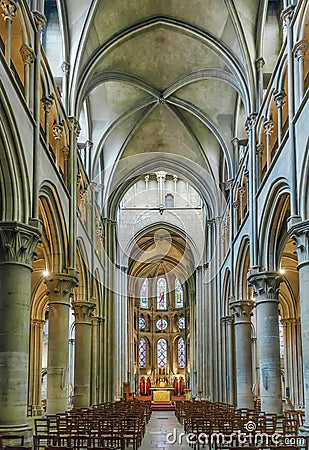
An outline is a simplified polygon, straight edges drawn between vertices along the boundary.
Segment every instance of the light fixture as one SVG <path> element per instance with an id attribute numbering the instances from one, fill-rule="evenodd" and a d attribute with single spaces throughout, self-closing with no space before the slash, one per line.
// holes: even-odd
<path id="1" fill-rule="evenodd" d="M 45 277 L 49 276 L 49 272 L 47 269 L 43 271 L 43 277 Z"/>
<path id="2" fill-rule="evenodd" d="M 282 275 L 284 275 L 286 273 L 285 269 L 281 269 L 283 268 L 279 269 L 279 273 Z"/>

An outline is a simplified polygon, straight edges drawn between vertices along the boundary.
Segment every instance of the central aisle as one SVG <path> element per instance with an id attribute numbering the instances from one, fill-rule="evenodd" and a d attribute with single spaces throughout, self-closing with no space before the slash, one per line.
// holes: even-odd
<path id="1" fill-rule="evenodd" d="M 185 436 L 182 437 L 181 443 L 179 443 L 180 433 L 183 433 L 183 426 L 178 422 L 174 412 L 172 411 L 154 411 L 147 426 L 145 435 L 143 439 L 142 444 L 139 450 L 143 450 L 158 449 L 163 450 L 167 449 L 182 450 L 192 450 L 192 447 L 189 447 Z M 174 439 L 176 442 L 172 443 Z"/>

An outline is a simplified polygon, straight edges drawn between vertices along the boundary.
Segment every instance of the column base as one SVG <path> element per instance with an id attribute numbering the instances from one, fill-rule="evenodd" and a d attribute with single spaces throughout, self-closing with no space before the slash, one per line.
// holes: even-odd
<path id="1" fill-rule="evenodd" d="M 32 446 L 33 432 L 33 430 L 31 426 L 27 423 L 28 424 L 14 425 L 0 425 L 0 435 L 4 435 L 6 436 L 5 443 L 8 445 L 13 445 L 11 446 L 17 445 L 16 442 L 17 439 L 16 436 L 23 436 L 24 438 L 24 445 L 27 446 Z M 12 440 L 10 442 L 9 436 L 12 436 Z"/>

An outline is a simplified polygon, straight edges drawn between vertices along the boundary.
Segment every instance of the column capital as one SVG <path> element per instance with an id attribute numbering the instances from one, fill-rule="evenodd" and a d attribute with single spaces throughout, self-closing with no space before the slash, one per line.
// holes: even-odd
<path id="1" fill-rule="evenodd" d="M 233 317 L 231 316 L 223 316 L 225 317 L 221 317 L 221 319 L 220 319 L 223 324 L 227 324 L 228 325 L 232 323 L 233 319 Z"/>
<path id="2" fill-rule="evenodd" d="M 248 135 L 249 135 L 253 127 L 255 126 L 257 117 L 257 113 L 251 113 L 247 118 L 245 124 L 245 128 Z"/>
<path id="3" fill-rule="evenodd" d="M 65 75 L 68 75 L 69 73 L 70 67 L 70 63 L 66 61 L 63 61 L 62 66 L 61 64 L 61 69 Z"/>
<path id="4" fill-rule="evenodd" d="M 248 284 L 253 287 L 255 295 L 257 296 L 257 302 L 268 301 L 278 301 L 279 286 L 283 279 L 277 272 L 270 272 L 266 271 L 262 272 L 258 272 L 252 269 L 248 273 Z"/>
<path id="5" fill-rule="evenodd" d="M 41 100 L 44 110 L 47 113 L 49 113 L 54 101 L 53 95 L 51 94 L 48 96 L 42 97 Z"/>
<path id="6" fill-rule="evenodd" d="M 32 49 L 32 48 L 25 44 L 23 44 L 20 48 L 20 54 L 23 60 L 24 64 L 26 64 L 30 65 L 34 63 L 35 59 L 35 55 Z"/>
<path id="7" fill-rule="evenodd" d="M 55 273 L 50 275 L 46 278 L 45 283 L 47 287 L 47 294 L 49 297 L 49 305 L 54 303 L 58 304 L 62 304 L 70 306 L 70 302 L 69 301 L 74 289 L 78 284 L 78 280 L 77 273 L 75 275 L 71 275 L 60 273 Z"/>
<path id="8" fill-rule="evenodd" d="M 251 323 L 251 316 L 253 315 L 252 311 L 254 306 L 254 302 L 251 300 L 237 300 L 230 302 L 230 306 L 234 320 L 235 325 L 236 325 L 244 323 Z"/>
<path id="9" fill-rule="evenodd" d="M 273 132 L 274 127 L 274 123 L 272 119 L 269 119 L 265 118 L 263 122 L 263 125 L 266 135 L 270 136 Z"/>
<path id="10" fill-rule="evenodd" d="M 289 227 L 288 232 L 297 248 L 296 252 L 298 257 L 298 269 L 303 265 L 309 264 L 309 220 L 305 221 L 299 222 Z"/>
<path id="11" fill-rule="evenodd" d="M 44 26 L 46 26 L 47 20 L 44 14 L 43 14 L 38 11 L 33 11 L 33 14 L 35 22 L 37 26 L 38 31 L 41 32 Z"/>
<path id="12" fill-rule="evenodd" d="M 295 5 L 290 5 L 281 12 L 281 19 L 283 23 L 283 25 L 286 29 L 291 24 L 293 17 L 294 13 Z"/>
<path id="13" fill-rule="evenodd" d="M 85 301 L 73 301 L 72 304 L 73 313 L 75 317 L 75 323 L 78 324 L 86 324 L 91 325 L 92 317 L 93 312 L 96 306 L 96 303 Z"/>
<path id="14" fill-rule="evenodd" d="M 264 58 L 260 57 L 255 61 L 257 71 L 260 72 L 265 64 L 265 62 Z"/>
<path id="15" fill-rule="evenodd" d="M 9 20 L 11 23 L 16 14 L 16 1 L 14 0 L 2 0 L 1 3 L 1 8 L 3 11 L 2 15 L 5 21 Z"/>
<path id="16" fill-rule="evenodd" d="M 79 136 L 81 129 L 80 125 L 76 117 L 72 116 L 68 117 L 68 120 L 71 131 L 73 131 L 77 138 Z"/>
<path id="17" fill-rule="evenodd" d="M 41 234 L 40 228 L 16 222 L 0 222 L 0 264 L 11 263 L 16 263 L 25 265 L 31 267 L 36 255 L 35 250 L 36 246 L 39 241 Z M 40 226 L 39 222 L 37 226 Z"/>
<path id="18" fill-rule="evenodd" d="M 60 141 L 63 133 L 64 128 L 63 123 L 54 123 L 52 130 L 53 131 L 53 135 L 55 139 Z"/>
<path id="19" fill-rule="evenodd" d="M 261 158 L 263 155 L 264 151 L 265 147 L 264 149 L 264 144 L 260 143 L 256 146 L 256 155 Z"/>
<path id="20" fill-rule="evenodd" d="M 297 60 L 304 59 L 306 52 L 308 48 L 308 43 L 307 39 L 302 39 L 302 40 L 297 42 L 295 45 L 293 50 L 295 58 L 297 58 Z"/>
<path id="21" fill-rule="evenodd" d="M 43 328 L 44 324 L 45 324 L 45 320 L 41 319 L 31 319 L 31 325 L 32 323 L 35 327 L 39 328 Z"/>
<path id="22" fill-rule="evenodd" d="M 285 101 L 286 95 L 287 94 L 283 91 L 274 90 L 273 92 L 273 96 L 276 103 L 276 106 L 279 108 L 281 108 Z"/>

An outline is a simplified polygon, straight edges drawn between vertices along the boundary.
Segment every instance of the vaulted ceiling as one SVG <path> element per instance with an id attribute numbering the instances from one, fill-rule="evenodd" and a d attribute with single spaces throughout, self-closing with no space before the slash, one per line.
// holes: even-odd
<path id="1" fill-rule="evenodd" d="M 141 167 L 140 173 L 147 170 L 151 154 L 155 154 L 157 170 L 164 169 L 167 161 L 175 161 L 175 174 L 178 166 L 189 169 L 197 176 L 197 171 L 190 166 L 194 163 L 210 176 L 217 184 L 231 177 L 233 137 L 246 138 L 244 124 L 245 118 L 254 108 L 256 44 L 256 32 L 261 11 L 265 6 L 266 0 L 97 0 L 68 0 L 64 2 L 57 0 L 59 14 L 66 25 L 66 52 L 70 61 L 70 113 L 78 116 L 83 128 L 84 135 L 93 142 L 93 177 L 100 177 L 100 182 L 108 186 L 112 178 L 118 183 L 132 175 L 132 168 Z M 121 170 L 121 176 L 113 169 L 119 160 L 125 161 L 126 170 Z"/>

